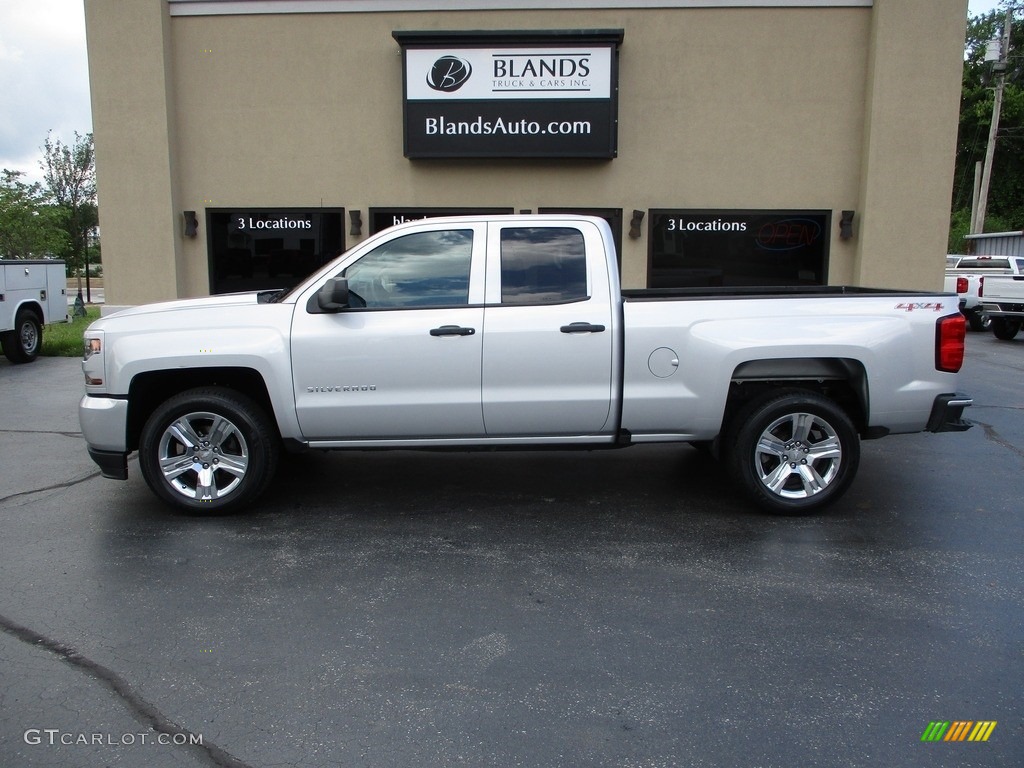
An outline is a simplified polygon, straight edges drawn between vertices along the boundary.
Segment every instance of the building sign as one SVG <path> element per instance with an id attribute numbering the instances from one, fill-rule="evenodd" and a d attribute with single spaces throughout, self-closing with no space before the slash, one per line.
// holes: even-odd
<path id="1" fill-rule="evenodd" d="M 831 213 L 824 211 L 652 210 L 650 217 L 650 248 L 648 287 L 655 288 L 706 286 L 783 286 L 827 284 Z"/>
<path id="2" fill-rule="evenodd" d="M 624 36 L 621 30 L 543 31 L 521 33 L 397 32 L 392 34 L 402 47 L 404 72 L 404 152 L 408 158 L 485 157 L 616 157 L 617 147 L 618 46 Z"/>
<path id="3" fill-rule="evenodd" d="M 265 213 L 256 214 L 248 213 L 232 213 L 230 220 L 230 231 L 234 233 L 243 232 L 251 232 L 256 233 L 265 232 L 310 231 L 314 228 L 314 215 L 300 215 Z"/>

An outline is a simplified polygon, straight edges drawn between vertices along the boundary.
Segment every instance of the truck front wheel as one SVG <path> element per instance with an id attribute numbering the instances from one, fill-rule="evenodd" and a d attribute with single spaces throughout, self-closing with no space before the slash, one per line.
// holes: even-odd
<path id="1" fill-rule="evenodd" d="M 991 319 L 991 329 L 996 338 L 1008 341 L 1013 340 L 1021 330 L 1022 324 L 1020 320 L 1012 320 L 1000 317 L 995 317 Z"/>
<path id="2" fill-rule="evenodd" d="M 191 390 L 172 397 L 156 408 L 145 424 L 140 437 L 139 462 L 144 479 L 157 496 L 173 506 L 195 513 L 224 513 L 251 503 L 269 484 L 277 464 L 279 447 L 276 431 L 262 408 L 248 397 L 228 389 L 210 387 Z"/>
<path id="3" fill-rule="evenodd" d="M 800 390 L 785 390 L 757 398 L 746 405 L 736 416 L 735 425 L 727 456 L 731 471 L 750 497 L 769 512 L 792 515 L 807 514 L 833 501 L 843 494 L 855 476 L 859 462 L 860 448 L 858 435 L 848 415 L 832 401 L 813 392 Z"/>
<path id="4" fill-rule="evenodd" d="M 14 329 L 2 335 L 2 345 L 5 356 L 13 363 L 26 363 L 34 361 L 40 353 L 42 342 L 42 323 L 37 313 L 31 309 L 23 308 L 18 311 L 16 315 Z"/>

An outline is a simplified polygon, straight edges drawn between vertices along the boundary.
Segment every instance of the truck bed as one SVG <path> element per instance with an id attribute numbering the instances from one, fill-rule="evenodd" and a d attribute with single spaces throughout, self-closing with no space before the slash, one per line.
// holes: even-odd
<path id="1" fill-rule="evenodd" d="M 729 286 L 629 289 L 621 289 L 621 295 L 626 301 L 684 300 L 688 299 L 785 298 L 805 297 L 810 298 L 825 298 L 841 296 L 924 296 L 933 297 L 946 294 L 913 290 L 883 289 L 841 285 L 837 286 L 807 285 L 809 286 Z"/>

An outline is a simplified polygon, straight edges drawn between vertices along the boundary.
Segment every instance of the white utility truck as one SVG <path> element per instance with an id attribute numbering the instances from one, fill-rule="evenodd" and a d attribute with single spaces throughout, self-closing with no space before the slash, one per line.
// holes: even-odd
<path id="1" fill-rule="evenodd" d="M 440 217 L 400 225 L 372 236 L 288 291 L 213 296 L 132 308 L 96 321 L 85 331 L 85 393 L 78 411 L 89 452 L 106 477 L 126 479 L 128 454 L 138 448 L 141 473 L 155 494 L 172 505 L 192 511 L 222 511 L 251 503 L 271 480 L 281 450 L 413 448 L 618 448 L 640 443 L 693 443 L 721 459 L 753 500 L 773 512 L 801 514 L 835 499 L 850 485 L 858 466 L 861 440 L 897 433 L 967 430 L 961 414 L 972 401 L 957 391 L 966 327 L 955 295 L 842 287 L 654 289 L 621 291 L 613 235 L 605 220 L 576 215 Z"/>
<path id="2" fill-rule="evenodd" d="M 67 322 L 66 270 L 64 261 L 46 260 L 1 260 L 0 265 L 0 340 L 5 356 L 13 363 L 24 363 L 34 361 L 41 350 L 44 325 L 53 322 Z"/>

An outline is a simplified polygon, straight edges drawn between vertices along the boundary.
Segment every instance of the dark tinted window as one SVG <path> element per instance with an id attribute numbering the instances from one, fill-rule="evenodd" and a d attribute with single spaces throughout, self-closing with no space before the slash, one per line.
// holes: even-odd
<path id="1" fill-rule="evenodd" d="M 822 211 L 652 210 L 650 220 L 648 288 L 729 286 L 790 286 L 827 284 L 830 214 Z"/>
<path id="2" fill-rule="evenodd" d="M 397 238 L 385 243 L 364 256 L 344 271 L 353 299 L 352 306 L 363 306 L 371 308 L 427 307 L 469 304 L 469 281 L 473 239 L 473 230 L 446 230 L 412 234 Z"/>
<path id="3" fill-rule="evenodd" d="M 342 225 L 343 209 L 207 209 L 206 232 L 209 250 L 211 294 L 289 288 L 297 284 L 343 251 L 345 247 Z"/>
<path id="4" fill-rule="evenodd" d="M 1009 269 L 1011 265 L 1008 257 L 977 257 L 975 258 L 965 258 L 961 259 L 957 266 L 958 269 Z"/>
<path id="5" fill-rule="evenodd" d="M 579 300 L 587 297 L 586 257 L 583 235 L 579 230 L 571 228 L 508 228 L 501 231 L 502 304 L 553 303 Z"/>

